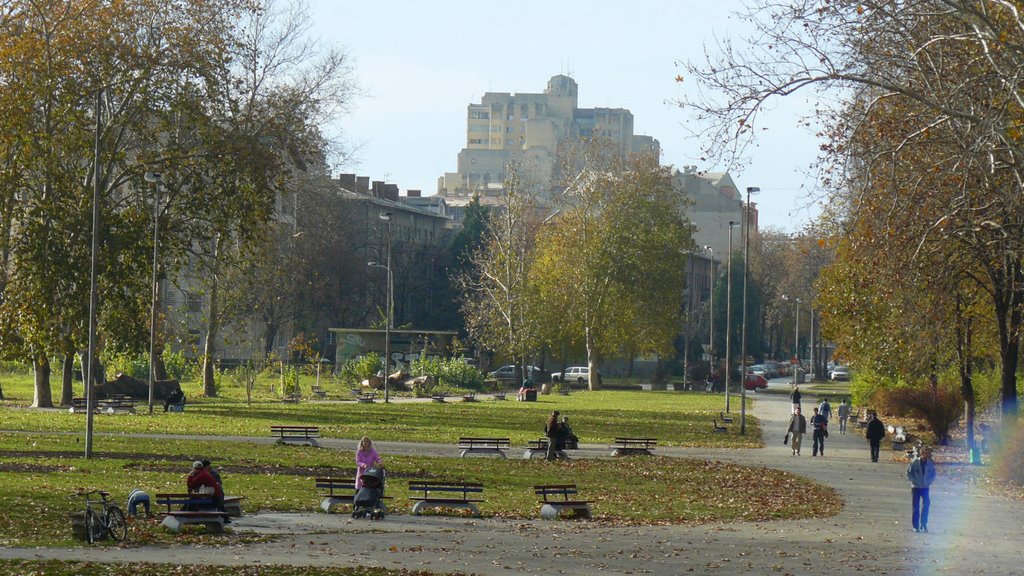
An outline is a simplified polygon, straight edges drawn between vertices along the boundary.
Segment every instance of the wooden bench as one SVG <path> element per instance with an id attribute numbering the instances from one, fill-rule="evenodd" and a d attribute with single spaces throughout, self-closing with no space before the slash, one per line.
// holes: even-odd
<path id="1" fill-rule="evenodd" d="M 475 393 L 467 393 L 462 396 L 462 401 L 465 402 L 474 402 L 475 400 Z"/>
<path id="2" fill-rule="evenodd" d="M 541 505 L 540 513 L 541 519 L 557 519 L 562 510 L 572 510 L 574 517 L 591 518 L 591 512 L 589 504 L 593 501 L 575 499 L 579 493 L 576 484 L 560 484 L 558 485 L 540 485 L 534 486 L 535 493 L 543 499 L 539 501 Z M 573 499 L 569 500 L 571 495 Z"/>
<path id="3" fill-rule="evenodd" d="M 438 394 L 434 394 L 431 396 L 432 402 L 443 403 L 445 403 L 447 395 L 445 393 L 442 393 Z"/>
<path id="4" fill-rule="evenodd" d="M 548 440 L 547 437 L 529 441 L 523 455 L 523 459 L 531 459 L 535 455 L 546 456 L 548 444 Z M 573 450 L 578 449 L 578 443 L 576 442 L 566 441 L 564 450 Z M 566 455 L 564 459 L 569 459 Z"/>
<path id="5" fill-rule="evenodd" d="M 723 412 L 720 412 L 720 418 L 719 418 L 722 422 L 726 424 L 729 424 L 733 423 L 733 418 L 731 415 L 727 415 Z"/>
<path id="6" fill-rule="evenodd" d="M 327 393 L 321 387 L 317 385 L 313 385 L 311 388 L 312 397 L 311 399 L 319 400 L 323 400 L 327 399 Z"/>
<path id="7" fill-rule="evenodd" d="M 350 390 L 355 400 L 359 403 L 374 403 L 376 396 L 376 390 L 364 390 L 356 388 Z"/>
<path id="8" fill-rule="evenodd" d="M 652 455 L 651 451 L 658 441 L 654 438 L 634 438 L 616 437 L 613 445 L 611 446 L 612 450 L 611 456 L 648 455 Z"/>
<path id="9" fill-rule="evenodd" d="M 496 454 L 503 458 L 506 458 L 505 451 L 510 448 L 510 438 L 505 438 L 460 437 L 458 446 L 462 451 L 459 457 L 464 457 L 468 454 Z"/>
<path id="10" fill-rule="evenodd" d="M 717 421 L 718 420 L 713 420 L 713 432 L 716 433 L 725 433 L 729 430 L 724 426 L 720 426 Z"/>
<path id="11" fill-rule="evenodd" d="M 135 399 L 125 395 L 115 395 L 100 402 L 101 409 L 108 411 L 120 411 L 133 412 L 135 411 L 136 401 Z"/>
<path id="12" fill-rule="evenodd" d="M 483 493 L 483 484 L 475 482 L 453 481 L 409 481 L 409 490 L 415 492 L 422 492 L 423 496 L 411 496 L 410 500 L 415 502 L 412 509 L 412 515 L 418 515 L 426 508 L 460 508 L 469 509 L 475 517 L 480 517 L 480 513 L 475 504 L 485 500 L 470 498 L 471 494 L 475 495 Z M 461 492 L 461 498 L 450 496 Z M 442 496 L 436 496 L 437 493 L 442 493 Z"/>
<path id="13" fill-rule="evenodd" d="M 343 478 L 321 477 L 315 479 L 315 485 L 318 495 L 323 496 L 320 507 L 325 513 L 330 513 L 333 507 L 339 505 L 351 505 L 353 504 L 356 491 L 354 478 Z"/>
<path id="14" fill-rule="evenodd" d="M 72 398 L 70 412 L 75 413 L 84 413 L 86 409 L 86 398 Z M 96 400 L 94 397 L 93 400 L 94 412 L 99 410 L 96 404 Z"/>
<path id="15" fill-rule="evenodd" d="M 188 524 L 203 524 L 210 532 L 222 532 L 225 522 L 230 522 L 228 513 L 214 510 L 212 496 L 197 494 L 156 494 L 154 500 L 157 506 L 165 506 L 166 510 L 161 525 L 173 532 L 180 532 L 182 526 Z M 173 509 L 180 506 L 185 509 Z"/>
<path id="16" fill-rule="evenodd" d="M 320 447 L 316 439 L 320 437 L 319 428 L 315 426 L 295 425 L 271 425 L 271 436 L 278 439 L 278 443 L 296 442 L 307 443 L 315 447 Z"/>
<path id="17" fill-rule="evenodd" d="M 494 392 L 492 395 L 492 399 L 496 401 L 502 401 L 506 400 L 506 393 L 503 391 L 499 392 Z"/>

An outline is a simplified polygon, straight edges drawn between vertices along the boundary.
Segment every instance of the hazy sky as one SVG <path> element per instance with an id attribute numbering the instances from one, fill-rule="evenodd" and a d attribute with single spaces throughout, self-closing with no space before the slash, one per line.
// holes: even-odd
<path id="1" fill-rule="evenodd" d="M 676 83 L 677 60 L 699 59 L 715 39 L 741 33 L 748 25 L 730 13 L 740 8 L 739 0 L 622 0 L 478 2 L 456 0 L 355 2 L 347 0 L 309 0 L 316 26 L 313 31 L 322 41 L 340 46 L 354 59 L 356 80 L 364 93 L 339 125 L 345 139 L 357 147 L 354 164 L 345 170 L 399 185 L 400 190 L 421 189 L 426 196 L 435 192 L 439 175 L 456 169 L 456 156 L 466 142 L 466 108 L 486 92 L 541 93 L 552 75 L 572 75 L 579 87 L 579 107 L 625 107 L 633 113 L 636 133 L 653 136 L 661 142 L 663 163 L 716 171 L 722 167 L 701 164 L 699 146 L 685 127 L 689 116 L 670 103 L 693 83 Z M 759 208 L 761 225 L 794 232 L 818 214 L 807 195 L 816 188 L 808 169 L 816 156 L 818 143 L 810 132 L 794 127 L 801 114 L 810 108 L 802 95 L 780 103 L 768 118 L 767 131 L 743 172 L 731 172 L 739 190 L 756 185 L 763 191 L 754 200 Z"/>

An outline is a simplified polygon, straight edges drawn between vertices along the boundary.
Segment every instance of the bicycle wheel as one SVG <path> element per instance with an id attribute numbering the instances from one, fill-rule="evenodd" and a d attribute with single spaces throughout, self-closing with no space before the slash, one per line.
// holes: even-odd
<path id="1" fill-rule="evenodd" d="M 120 508 L 115 505 L 110 505 L 107 509 L 105 515 L 105 526 L 110 536 L 117 541 L 121 541 L 126 537 L 128 529 L 124 513 Z"/>
<path id="2" fill-rule="evenodd" d="M 89 543 L 92 544 L 101 539 L 103 535 L 103 524 L 98 514 L 91 509 L 87 509 L 85 513 L 85 524 L 86 538 Z"/>

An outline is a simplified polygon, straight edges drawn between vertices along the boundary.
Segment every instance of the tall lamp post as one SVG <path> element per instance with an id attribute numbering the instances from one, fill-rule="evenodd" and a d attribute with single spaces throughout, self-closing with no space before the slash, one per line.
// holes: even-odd
<path id="1" fill-rule="evenodd" d="M 793 373 L 793 380 L 794 386 L 797 385 L 797 372 L 799 371 L 800 367 L 798 348 L 799 338 L 799 307 L 802 300 L 798 298 L 790 298 L 783 294 L 782 299 L 787 301 L 790 300 L 794 300 L 796 304 L 794 337 L 794 344 L 793 355 L 796 362 Z M 813 321 L 813 314 L 812 316 L 812 323 Z"/>
<path id="2" fill-rule="evenodd" d="M 741 435 L 745 435 L 745 408 L 747 343 L 747 324 L 748 260 L 751 212 L 750 195 L 759 193 L 761 189 L 754 187 L 747 187 L 746 192 L 747 197 L 744 215 L 744 227 L 743 234 L 744 242 L 743 253 L 744 257 L 743 272 L 742 324 L 741 349 Z"/>
<path id="3" fill-rule="evenodd" d="M 159 219 L 160 197 L 160 189 L 162 181 L 162 174 L 158 172 L 147 172 L 144 176 L 145 181 L 155 183 L 155 190 L 153 214 L 153 247 L 152 280 L 151 323 L 150 329 L 149 370 L 148 409 L 152 415 L 154 406 L 154 394 L 156 371 L 155 348 L 156 323 L 157 307 L 159 291 L 158 266 Z"/>
<path id="4" fill-rule="evenodd" d="M 386 309 L 384 360 L 384 381 L 385 403 L 389 403 L 390 345 L 390 333 L 392 328 L 394 303 L 393 276 L 391 265 L 392 219 L 392 214 L 389 210 L 379 214 L 380 219 L 387 222 L 386 262 L 384 266 L 374 262 L 369 262 L 370 266 L 385 268 L 387 272 Z"/>
<path id="5" fill-rule="evenodd" d="M 726 337 L 726 345 L 725 376 L 724 380 L 725 384 L 726 412 L 730 412 L 730 389 L 729 391 L 731 376 L 731 273 L 733 229 L 738 223 L 729 220 L 729 243 L 727 273 L 727 284 Z"/>
<path id="6" fill-rule="evenodd" d="M 709 352 L 711 359 L 709 363 L 710 368 L 709 372 L 716 367 L 714 348 L 714 281 L 716 277 L 714 263 L 714 252 L 711 246 L 706 245 L 702 248 L 710 254 L 710 276 L 711 280 L 710 293 L 709 328 Z"/>

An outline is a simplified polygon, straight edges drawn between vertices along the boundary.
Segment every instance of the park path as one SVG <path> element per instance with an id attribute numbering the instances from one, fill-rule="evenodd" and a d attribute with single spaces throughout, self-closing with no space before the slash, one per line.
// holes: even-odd
<path id="1" fill-rule="evenodd" d="M 846 502 L 843 510 L 832 518 L 691 526 L 614 527 L 598 523 L 394 516 L 380 522 L 356 521 L 342 514 L 255 514 L 238 519 L 232 526 L 237 530 L 279 535 L 274 541 L 203 549 L 201 556 L 181 546 L 148 546 L 133 548 L 80 548 L 74 552 L 77 559 L 101 562 L 158 562 L 238 565 L 371 566 L 496 575 L 531 573 L 578 575 L 601 573 L 674 575 L 685 573 L 736 575 L 785 574 L 886 574 L 901 575 L 966 574 L 1024 574 L 1019 548 L 1024 541 L 1023 504 L 987 494 L 942 474 L 932 489 L 932 514 L 927 535 L 910 531 L 909 489 L 904 476 L 905 464 L 894 462 L 884 450 L 881 463 L 870 463 L 866 442 L 857 429 L 844 436 L 834 431 L 828 440 L 825 458 L 811 458 L 809 440 L 798 458 L 782 442 L 790 405 L 784 397 L 759 396 L 751 412 L 761 420 L 768 444 L 764 449 L 734 450 L 658 448 L 663 455 L 713 459 L 788 470 L 837 488 Z M 379 447 L 386 453 L 456 455 L 453 446 L 382 442 Z M 0 549 L 0 558 L 68 558 L 67 549 Z M 582 454 L 607 455 L 606 447 L 587 446 Z M 325 441 L 337 448 L 354 449 L 354 441 Z"/>

